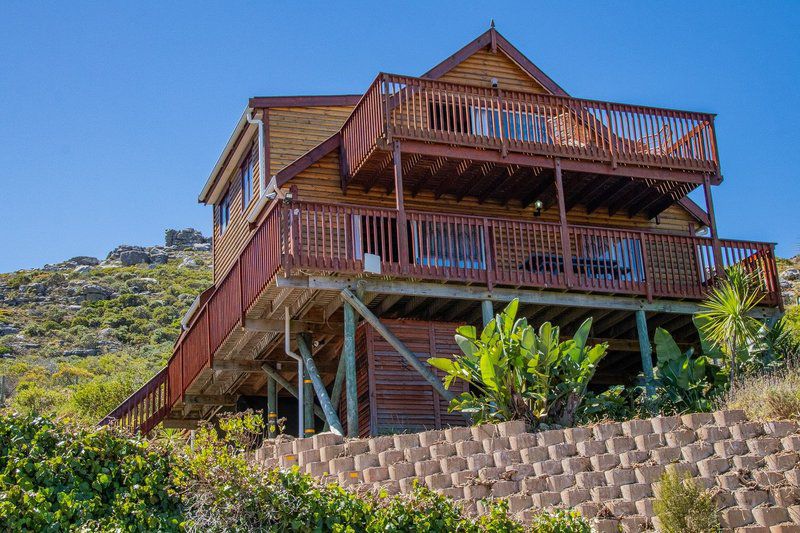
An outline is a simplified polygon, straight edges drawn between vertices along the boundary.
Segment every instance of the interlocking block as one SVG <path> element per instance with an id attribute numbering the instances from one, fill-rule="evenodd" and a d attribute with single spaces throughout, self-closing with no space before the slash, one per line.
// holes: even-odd
<path id="1" fill-rule="evenodd" d="M 591 496 L 588 490 L 575 487 L 561 491 L 560 498 L 564 505 L 568 507 L 574 507 L 579 504 L 590 500 Z"/>
<path id="2" fill-rule="evenodd" d="M 537 433 L 538 445 L 546 447 L 564 442 L 565 442 L 565 437 L 564 430 L 548 430 Z"/>
<path id="3" fill-rule="evenodd" d="M 784 449 L 788 451 L 793 451 L 797 452 L 800 451 L 800 435 L 789 435 L 781 439 L 781 444 Z"/>
<path id="4" fill-rule="evenodd" d="M 566 442 L 573 444 L 578 444 L 578 443 L 590 440 L 593 438 L 593 429 L 586 427 L 579 427 L 575 428 L 569 428 L 564 430 L 565 438 Z"/>
<path id="5" fill-rule="evenodd" d="M 764 430 L 766 434 L 775 437 L 783 437 L 798 432 L 798 424 L 796 421 L 786 420 L 784 421 L 772 421 L 764 423 Z"/>
<path id="6" fill-rule="evenodd" d="M 400 486 L 400 492 L 403 494 L 408 494 L 413 492 L 415 486 L 422 484 L 424 482 L 419 478 L 414 476 L 410 476 L 399 480 Z"/>
<path id="7" fill-rule="evenodd" d="M 298 465 L 298 455 L 291 453 L 293 454 L 285 454 L 280 456 L 279 460 L 279 464 L 281 468 L 286 469 L 290 468 L 295 465 Z"/>
<path id="8" fill-rule="evenodd" d="M 354 458 L 350 456 L 341 457 L 335 458 L 329 461 L 329 472 L 333 475 L 337 475 L 342 472 L 349 472 L 355 470 L 355 465 Z"/>
<path id="9" fill-rule="evenodd" d="M 565 474 L 574 474 L 591 470 L 592 467 L 590 458 L 584 457 L 570 457 L 562 460 L 562 469 Z"/>
<path id="10" fill-rule="evenodd" d="M 380 466 L 379 456 L 377 454 L 369 453 L 364 453 L 354 457 L 355 470 L 361 471 L 367 468 L 373 467 Z"/>
<path id="11" fill-rule="evenodd" d="M 605 507 L 617 518 L 636 514 L 636 508 L 634 503 L 620 499 L 605 501 Z"/>
<path id="12" fill-rule="evenodd" d="M 474 500 L 486 498 L 490 495 L 490 487 L 485 484 L 474 484 L 470 485 L 464 485 L 464 495 L 465 499 L 470 499 Z"/>
<path id="13" fill-rule="evenodd" d="M 733 492 L 737 505 L 742 508 L 747 509 L 752 509 L 763 504 L 768 502 L 769 496 L 767 491 L 746 489 L 740 489 Z"/>
<path id="14" fill-rule="evenodd" d="M 378 436 L 380 437 L 375 437 L 368 440 L 368 444 L 370 452 L 380 454 L 380 453 L 394 448 L 394 440 L 393 436 Z"/>
<path id="15" fill-rule="evenodd" d="M 648 518 L 655 516 L 655 512 L 653 508 L 653 504 L 656 498 L 645 498 L 640 500 L 635 503 L 637 512 L 638 515 L 644 516 Z"/>
<path id="16" fill-rule="evenodd" d="M 467 459 L 468 468 L 475 471 L 479 470 L 484 467 L 490 466 L 494 466 L 494 461 L 492 455 L 484 453 L 480 453 L 468 456 Z"/>
<path id="17" fill-rule="evenodd" d="M 379 462 L 380 466 L 388 466 L 395 463 L 405 461 L 405 454 L 403 450 L 390 449 L 381 452 L 378 454 Z"/>
<path id="18" fill-rule="evenodd" d="M 681 459 L 681 447 L 665 447 L 651 450 L 650 457 L 656 464 L 666 464 L 673 463 Z"/>
<path id="19" fill-rule="evenodd" d="M 714 443 L 725 440 L 730 438 L 730 432 L 729 428 L 721 426 L 705 426 L 698 429 L 696 432 L 697 437 L 702 441 L 708 442 L 713 444 Z"/>
<path id="20" fill-rule="evenodd" d="M 394 447 L 397 449 L 403 450 L 420 446 L 418 434 L 398 434 L 393 436 L 394 440 Z"/>
<path id="21" fill-rule="evenodd" d="M 636 445 L 634 439 L 631 437 L 621 436 L 608 439 L 606 442 L 607 448 L 610 453 L 619 454 L 635 449 Z"/>
<path id="22" fill-rule="evenodd" d="M 511 479 L 518 481 L 524 478 L 531 476 L 535 476 L 535 470 L 533 465 L 525 464 L 514 464 L 506 467 L 506 475 Z"/>
<path id="23" fill-rule="evenodd" d="M 440 430 L 431 430 L 419 433 L 419 441 L 421 446 L 425 447 L 429 447 L 442 441 L 445 439 L 444 431 Z"/>
<path id="24" fill-rule="evenodd" d="M 451 475 L 452 482 L 454 486 L 460 486 L 471 482 L 477 478 L 477 472 L 472 470 L 463 470 L 454 472 Z"/>
<path id="25" fill-rule="evenodd" d="M 624 516 L 620 520 L 620 530 L 624 533 L 638 533 L 647 531 L 648 521 L 646 517 L 638 515 Z"/>
<path id="26" fill-rule="evenodd" d="M 421 478 L 434 474 L 441 472 L 440 464 L 438 460 L 427 460 L 423 461 L 414 463 L 415 471 L 415 475 Z"/>
<path id="27" fill-rule="evenodd" d="M 619 533 L 620 529 L 620 524 L 619 520 L 606 518 L 593 518 L 591 521 L 591 530 L 596 533 Z"/>
<path id="28" fill-rule="evenodd" d="M 759 470 L 753 472 L 753 478 L 760 487 L 773 487 L 785 484 L 786 478 L 783 473 L 775 471 L 769 471 Z"/>
<path id="29" fill-rule="evenodd" d="M 315 446 L 312 438 L 303 438 L 291 441 L 293 446 L 293 453 L 298 456 L 302 451 L 306 451 L 311 449 Z"/>
<path id="30" fill-rule="evenodd" d="M 520 455 L 523 463 L 530 464 L 534 464 L 543 461 L 547 460 L 549 456 L 547 448 L 543 447 L 534 447 L 530 448 L 527 448 L 520 450 Z"/>
<path id="31" fill-rule="evenodd" d="M 478 472 L 478 478 L 483 481 L 495 481 L 499 479 L 501 475 L 505 472 L 505 469 L 500 467 L 483 467 Z"/>
<path id="32" fill-rule="evenodd" d="M 347 472 L 339 472 L 337 475 L 337 480 L 339 484 L 343 486 L 347 486 L 361 483 L 362 477 L 360 472 L 352 471 Z"/>
<path id="33" fill-rule="evenodd" d="M 539 508 L 543 508 L 554 507 L 561 504 L 561 494 L 558 492 L 540 492 L 532 495 L 534 506 Z"/>
<path id="34" fill-rule="evenodd" d="M 445 442 L 441 442 L 430 447 L 430 457 L 435 459 L 439 459 L 456 455 L 456 448 L 453 443 Z"/>
<path id="35" fill-rule="evenodd" d="M 503 498 L 511 495 L 517 493 L 519 489 L 519 485 L 517 482 L 510 480 L 501 480 L 496 482 L 492 485 L 491 492 L 492 496 L 496 498 Z"/>
<path id="36" fill-rule="evenodd" d="M 509 444 L 512 450 L 516 450 L 518 451 L 526 448 L 535 447 L 538 445 L 538 439 L 536 434 L 530 433 L 523 433 L 521 434 L 513 435 L 509 436 Z"/>
<path id="37" fill-rule="evenodd" d="M 783 472 L 789 470 L 794 469 L 798 464 L 800 457 L 796 452 L 789 451 L 785 451 L 769 455 L 765 457 L 766 465 L 770 470 Z"/>
<path id="38" fill-rule="evenodd" d="M 615 422 L 609 422 L 597 424 L 593 427 L 594 436 L 596 440 L 603 441 L 623 435 L 622 430 L 622 424 Z"/>
<path id="39" fill-rule="evenodd" d="M 753 521 L 753 516 L 751 510 L 737 507 L 731 507 L 720 512 L 720 521 L 722 526 L 726 528 L 739 528 L 751 524 Z"/>
<path id="40" fill-rule="evenodd" d="M 508 421 L 497 424 L 497 429 L 501 437 L 509 437 L 515 435 L 524 434 L 527 430 L 526 423 L 521 420 L 515 420 L 513 421 Z"/>
<path id="41" fill-rule="evenodd" d="M 389 467 L 374 466 L 365 469 L 362 473 L 364 481 L 367 483 L 374 483 L 390 479 L 389 472 Z"/>
<path id="42" fill-rule="evenodd" d="M 730 460 L 725 458 L 709 457 L 698 462 L 697 465 L 701 476 L 704 477 L 714 478 L 718 475 L 727 472 L 730 468 Z"/>
<path id="43" fill-rule="evenodd" d="M 537 477 L 529 477 L 522 480 L 521 484 L 523 492 L 529 494 L 533 494 L 547 491 L 548 489 L 547 476 L 541 476 Z"/>
<path id="44" fill-rule="evenodd" d="M 611 453 L 604 453 L 606 454 L 592 456 L 590 460 L 592 467 L 595 471 L 602 472 L 612 469 L 618 466 L 620 462 L 619 456 Z"/>
<path id="45" fill-rule="evenodd" d="M 550 458 L 556 460 L 561 460 L 565 458 L 574 456 L 578 453 L 575 445 L 564 442 L 548 446 L 547 450 Z"/>
<path id="46" fill-rule="evenodd" d="M 344 445 L 328 445 L 330 446 L 325 446 L 319 449 L 320 457 L 320 461 L 330 461 L 344 454 Z"/>
<path id="47" fill-rule="evenodd" d="M 485 424 L 474 426 L 470 428 L 472 434 L 472 438 L 477 441 L 481 441 L 488 438 L 492 438 L 500 435 L 496 424 L 490 424 Z"/>
<path id="48" fill-rule="evenodd" d="M 739 423 L 747 421 L 747 418 L 744 410 L 738 409 L 730 409 L 728 410 L 722 410 L 712 413 L 716 425 L 720 426 L 729 427 Z"/>
<path id="49" fill-rule="evenodd" d="M 446 488 L 442 489 L 438 489 L 437 492 L 450 499 L 456 501 L 464 499 L 464 487 L 451 487 Z"/>
<path id="50" fill-rule="evenodd" d="M 584 457 L 591 457 L 595 455 L 602 454 L 607 452 L 605 444 L 603 441 L 591 440 L 581 441 L 576 444 L 576 448 L 579 454 Z"/>
<path id="51" fill-rule="evenodd" d="M 650 454 L 646 451 L 636 450 L 632 450 L 620 454 L 620 465 L 625 468 L 629 468 L 637 466 L 643 463 L 648 460 Z"/>
<path id="52" fill-rule="evenodd" d="M 461 456 L 468 456 L 483 453 L 483 445 L 481 441 L 467 440 L 465 441 L 458 441 L 455 443 L 457 454 Z"/>
<path id="53" fill-rule="evenodd" d="M 535 472 L 537 476 L 542 475 L 557 475 L 563 472 L 562 466 L 560 460 L 547 460 L 539 462 L 533 464 Z"/>
<path id="54" fill-rule="evenodd" d="M 745 455 L 750 452 L 745 441 L 732 439 L 730 440 L 723 440 L 714 443 L 714 453 L 720 457 L 729 458 L 739 455 Z"/>
<path id="55" fill-rule="evenodd" d="M 388 466 L 390 478 L 393 480 L 398 481 L 407 478 L 413 477 L 415 474 L 415 469 L 414 464 L 406 462 L 398 462 Z"/>
<path id="56" fill-rule="evenodd" d="M 775 453 L 781 450 L 781 443 L 779 438 L 775 437 L 761 437 L 747 440 L 747 444 L 749 449 L 752 454 L 762 457 Z"/>
<path id="57" fill-rule="evenodd" d="M 292 454 L 296 454 L 294 440 L 305 440 L 303 439 L 295 439 L 293 440 L 289 440 L 279 441 L 275 443 L 275 456 L 280 457 L 281 455 Z"/>
<path id="58" fill-rule="evenodd" d="M 643 451 L 649 451 L 664 446 L 665 442 L 664 436 L 662 434 L 654 433 L 650 433 L 637 436 L 634 439 L 637 449 Z"/>
<path id="59" fill-rule="evenodd" d="M 602 506 L 596 502 L 589 501 L 579 504 L 574 507 L 585 519 L 590 519 L 596 516 L 600 510 Z"/>
<path id="60" fill-rule="evenodd" d="M 641 435 L 650 434 L 654 431 L 650 420 L 629 420 L 622 423 L 623 435 L 633 438 Z"/>
<path id="61" fill-rule="evenodd" d="M 736 469 L 747 470 L 753 470 L 762 466 L 765 464 L 763 457 L 754 455 L 747 454 L 749 455 L 735 456 L 732 458 L 733 464 Z"/>
<path id="62" fill-rule="evenodd" d="M 714 451 L 713 445 L 709 444 L 710 443 L 700 441 L 682 447 L 681 452 L 683 459 L 691 463 L 695 463 L 712 455 L 713 455 Z"/>
<path id="63" fill-rule="evenodd" d="M 444 430 L 444 435 L 447 442 L 454 443 L 458 442 L 472 439 L 472 435 L 470 427 L 451 427 Z"/>
<path id="64" fill-rule="evenodd" d="M 345 442 L 345 453 L 352 456 L 363 454 L 369 452 L 369 445 L 368 441 L 364 440 L 350 440 Z"/>
<path id="65" fill-rule="evenodd" d="M 729 427 L 732 438 L 738 440 L 747 440 L 758 437 L 764 434 L 764 429 L 763 424 L 756 422 L 743 422 Z"/>
<path id="66" fill-rule="evenodd" d="M 548 490 L 555 492 L 560 492 L 574 486 L 576 482 L 574 475 L 568 474 L 561 474 L 559 475 L 549 476 L 547 480 Z"/>
<path id="67" fill-rule="evenodd" d="M 344 437 L 331 432 L 324 432 L 315 435 L 312 437 L 313 447 L 317 449 L 327 446 L 341 444 L 344 442 Z"/>
<path id="68" fill-rule="evenodd" d="M 444 473 L 451 474 L 454 472 L 461 471 L 467 469 L 467 461 L 464 457 L 456 456 L 451 456 L 449 457 L 445 457 L 439 460 L 440 464 L 441 471 Z"/>
<path id="69" fill-rule="evenodd" d="M 448 488 L 452 486 L 452 478 L 449 474 L 441 473 L 435 473 L 437 474 L 432 474 L 425 477 L 425 483 L 427 487 L 434 490 L 439 489 L 443 489 Z"/>
<path id="70" fill-rule="evenodd" d="M 593 501 L 598 503 L 621 498 L 621 490 L 619 486 L 607 486 L 597 486 L 590 489 L 590 494 Z"/>
<path id="71" fill-rule="evenodd" d="M 788 510 L 790 518 L 795 524 L 800 524 L 800 505 L 789 506 Z"/>
<path id="72" fill-rule="evenodd" d="M 651 484 L 657 482 L 663 475 L 665 471 L 665 466 L 656 464 L 654 465 L 641 465 L 635 468 L 635 475 L 638 483 L 642 483 Z"/>
<path id="73" fill-rule="evenodd" d="M 529 494 L 512 494 L 508 498 L 509 511 L 514 514 L 529 508 L 532 506 L 532 496 Z"/>
<path id="74" fill-rule="evenodd" d="M 514 464 L 518 464 L 522 462 L 521 455 L 519 451 L 507 450 L 501 450 L 499 451 L 495 451 L 493 454 L 494 461 L 496 466 L 501 467 L 506 467 Z"/>
<path id="75" fill-rule="evenodd" d="M 681 421 L 683 425 L 693 430 L 696 430 L 702 426 L 714 423 L 714 416 L 710 413 L 693 413 L 689 414 L 681 415 Z"/>
<path id="76" fill-rule="evenodd" d="M 310 462 L 305 465 L 305 472 L 313 477 L 320 478 L 328 474 L 329 463 L 320 461 L 318 462 Z"/>
<path id="77" fill-rule="evenodd" d="M 734 491 L 742 487 L 742 486 L 739 474 L 735 472 L 729 472 L 717 476 L 716 482 L 719 487 L 724 490 L 730 491 Z"/>
<path id="78" fill-rule="evenodd" d="M 622 498 L 630 502 L 635 502 L 641 499 L 652 496 L 651 484 L 637 483 L 633 483 L 620 486 Z"/>
<path id="79" fill-rule="evenodd" d="M 650 419 L 654 433 L 661 434 L 672 432 L 678 429 L 681 423 L 679 416 L 660 416 Z"/>
<path id="80" fill-rule="evenodd" d="M 787 481 L 792 485 L 796 487 L 800 487 L 800 469 L 797 468 L 784 472 L 784 475 Z"/>
<path id="81" fill-rule="evenodd" d="M 619 486 L 636 483 L 636 477 L 634 469 L 616 468 L 615 469 L 606 471 L 605 474 L 606 481 L 608 485 L 612 485 Z"/>
<path id="82" fill-rule="evenodd" d="M 300 466 L 303 466 L 310 463 L 317 462 L 321 462 L 320 453 L 318 449 L 312 449 L 301 452 L 298 456 L 298 462 Z"/>
<path id="83" fill-rule="evenodd" d="M 509 441 L 508 437 L 493 437 L 491 438 L 483 439 L 482 443 L 485 453 L 492 453 L 499 450 L 506 450 L 510 449 Z"/>
<path id="84" fill-rule="evenodd" d="M 787 509 L 776 507 L 759 507 L 751 509 L 756 523 L 762 526 L 768 527 L 780 524 L 789 521 L 789 515 Z"/>
<path id="85" fill-rule="evenodd" d="M 698 470 L 696 464 L 690 463 L 680 462 L 682 463 L 673 463 L 665 466 L 666 470 L 681 476 L 689 476 L 693 477 L 698 474 Z"/>
<path id="86" fill-rule="evenodd" d="M 688 429 L 679 429 L 674 431 L 664 434 L 665 440 L 668 447 L 680 447 L 688 445 L 696 440 L 695 431 Z"/>
<path id="87" fill-rule="evenodd" d="M 800 504 L 800 489 L 793 486 L 784 486 L 782 487 L 775 487 L 770 491 L 775 505 L 779 507 L 787 508 Z"/>
<path id="88" fill-rule="evenodd" d="M 430 448 L 428 447 L 418 446 L 420 447 L 405 448 L 407 449 L 403 450 L 405 459 L 410 462 L 415 462 L 422 461 L 430 459 Z"/>
<path id="89" fill-rule="evenodd" d="M 605 472 L 582 472 L 575 475 L 576 483 L 579 488 L 590 489 L 600 486 L 606 485 Z"/>

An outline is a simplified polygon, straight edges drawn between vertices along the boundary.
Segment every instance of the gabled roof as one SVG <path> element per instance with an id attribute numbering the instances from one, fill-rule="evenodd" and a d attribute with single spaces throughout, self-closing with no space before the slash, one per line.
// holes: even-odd
<path id="1" fill-rule="evenodd" d="M 495 29 L 493 22 L 491 28 L 421 76 L 425 78 L 438 79 L 468 58 L 477 52 L 485 48 L 502 52 L 518 65 L 544 88 L 554 95 L 569 96 L 567 92 L 515 47 Z"/>

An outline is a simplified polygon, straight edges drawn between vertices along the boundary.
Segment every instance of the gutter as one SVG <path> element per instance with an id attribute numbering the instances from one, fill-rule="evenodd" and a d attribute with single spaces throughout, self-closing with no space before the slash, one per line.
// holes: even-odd
<path id="1" fill-rule="evenodd" d="M 303 381 L 304 375 L 304 367 L 302 358 L 296 353 L 291 350 L 290 321 L 290 317 L 289 306 L 285 308 L 285 328 L 284 337 L 285 353 L 292 358 L 297 361 L 298 368 L 297 381 L 298 379 L 297 389 L 298 411 L 298 438 L 303 438 L 305 429 L 304 422 L 304 385 Z"/>

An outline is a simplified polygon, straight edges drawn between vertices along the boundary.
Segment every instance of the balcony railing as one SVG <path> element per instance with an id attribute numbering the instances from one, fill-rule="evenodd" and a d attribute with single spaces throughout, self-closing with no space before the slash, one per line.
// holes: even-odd
<path id="1" fill-rule="evenodd" d="M 297 270 L 351 274 L 363 274 L 369 253 L 379 262 L 381 274 L 416 279 L 578 291 L 635 295 L 644 297 L 703 299 L 715 280 L 718 270 L 711 238 L 659 234 L 641 230 L 570 226 L 534 221 L 408 211 L 406 228 L 398 227 L 397 211 L 391 209 L 294 201 L 290 204 L 274 204 L 235 264 L 194 315 L 187 330 L 183 332 L 166 367 L 104 419 L 101 423 L 116 423 L 135 431 L 148 432 L 169 413 L 202 371 L 212 366 L 215 354 L 235 327 L 242 325 L 244 316 L 282 268 L 288 273 Z M 759 281 L 765 305 L 777 306 L 781 300 L 773 244 L 767 243 L 721 240 L 720 266 L 742 265 Z M 405 231 L 407 239 L 398 239 L 398 231 Z"/>
<path id="2" fill-rule="evenodd" d="M 574 98 L 470 86 L 383 73 L 376 78 L 342 128 L 343 171 L 346 178 L 353 177 L 382 140 L 405 139 L 542 155 L 607 162 L 614 166 L 618 164 L 657 167 L 675 170 L 716 173 L 718 165 L 713 115 L 707 114 Z"/>

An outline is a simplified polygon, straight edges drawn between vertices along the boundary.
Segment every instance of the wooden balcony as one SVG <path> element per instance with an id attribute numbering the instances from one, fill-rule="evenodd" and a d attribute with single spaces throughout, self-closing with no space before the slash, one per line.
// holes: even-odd
<path id="1" fill-rule="evenodd" d="M 211 367 L 216 353 L 236 328 L 241 328 L 247 318 L 257 318 L 268 288 L 275 285 L 276 277 L 302 272 L 352 276 L 365 275 L 365 262 L 372 254 L 380 265 L 379 275 L 402 279 L 547 290 L 628 295 L 647 298 L 701 300 L 713 284 L 720 267 L 743 265 L 760 282 L 765 306 L 779 306 L 780 296 L 773 244 L 720 239 L 722 264 L 717 265 L 710 238 L 681 235 L 668 235 L 632 229 L 618 229 L 568 225 L 565 232 L 560 224 L 521 220 L 406 211 L 406 250 L 398 237 L 397 210 L 294 201 L 288 204 L 274 204 L 234 265 L 194 315 L 188 329 L 179 338 L 166 368 L 116 409 L 103 422 L 115 421 L 134 430 L 148 431 L 184 400 L 184 394 L 203 370 Z"/>
<path id="2" fill-rule="evenodd" d="M 389 145 L 394 141 L 404 142 L 403 153 L 415 153 L 417 157 L 404 160 L 404 176 L 413 180 L 417 166 L 427 175 L 435 173 L 445 159 L 474 160 L 552 168 L 551 158 L 563 158 L 565 170 L 597 175 L 655 178 L 670 182 L 663 191 L 677 200 L 694 187 L 687 183 L 701 183 L 704 174 L 720 180 L 714 125 L 714 115 L 541 94 L 492 89 L 389 74 L 379 74 L 342 128 L 342 183 L 345 188 L 358 184 L 368 189 L 391 173 Z"/>

